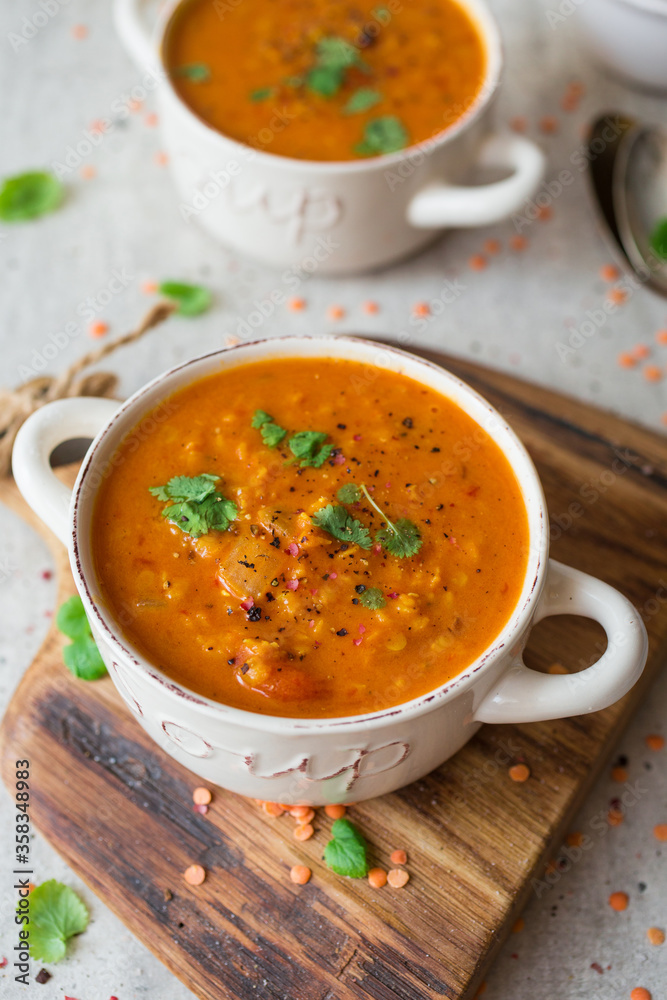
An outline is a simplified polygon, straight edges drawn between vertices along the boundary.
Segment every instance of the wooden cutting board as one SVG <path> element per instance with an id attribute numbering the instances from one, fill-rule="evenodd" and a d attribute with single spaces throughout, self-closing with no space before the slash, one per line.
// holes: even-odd
<path id="1" fill-rule="evenodd" d="M 107 680 L 87 684 L 71 678 L 61 662 L 61 640 L 52 629 L 14 696 L 0 733 L 3 778 L 11 787 L 16 759 L 31 759 L 31 819 L 81 877 L 197 996 L 206 1000 L 414 1000 L 474 997 L 489 964 L 531 892 L 531 879 L 544 877 L 546 861 L 557 856 L 569 823 L 663 660 L 667 627 L 667 442 L 662 437 L 568 398 L 462 361 L 438 358 L 480 391 L 505 414 L 528 446 L 541 474 L 553 522 L 553 555 L 619 587 L 641 611 L 650 636 L 650 657 L 644 678 L 621 703 L 594 715 L 538 724 L 484 728 L 457 756 L 426 778 L 390 796 L 349 809 L 373 847 L 373 862 L 387 866 L 392 849 L 407 848 L 411 878 L 407 888 L 373 890 L 365 880 L 346 880 L 329 873 L 320 860 L 330 821 L 318 813 L 316 837 L 301 845 L 292 838 L 293 820 L 267 818 L 253 802 L 219 791 L 206 817 L 193 812 L 191 794 L 198 781 L 146 738 Z M 551 619 L 537 627 L 530 642 L 530 665 L 542 670 L 557 660 L 573 671 L 587 665 L 600 649 L 600 627 L 578 619 Z M 74 590 L 63 548 L 50 536 L 60 576 L 59 602 Z M 185 885 L 181 873 L 194 861 L 208 869 L 207 881 L 197 889 Z M 35 523 L 11 483 L 2 483 L 0 499 Z M 293 886 L 287 872 L 297 862 L 314 869 L 309 885 Z M 508 779 L 508 764 L 525 759 L 532 776 L 522 785 Z"/>

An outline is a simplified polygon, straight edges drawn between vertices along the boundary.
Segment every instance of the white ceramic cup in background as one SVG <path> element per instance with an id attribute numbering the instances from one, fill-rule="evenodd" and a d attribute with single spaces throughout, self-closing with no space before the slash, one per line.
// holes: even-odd
<path id="1" fill-rule="evenodd" d="M 528 722 L 588 713 L 606 707 L 627 692 L 643 671 L 648 640 L 640 615 L 625 597 L 602 581 L 548 559 L 548 516 L 539 479 L 526 450 L 501 416 L 479 395 L 444 369 L 400 351 L 355 338 L 279 338 L 247 344 L 192 360 L 153 380 L 122 405 L 103 399 L 76 398 L 50 403 L 29 417 L 16 438 L 12 462 L 17 485 L 31 507 L 69 548 L 72 571 L 100 650 L 118 690 L 143 727 L 166 751 L 201 778 L 241 794 L 264 800 L 314 805 L 360 800 L 390 792 L 425 775 L 455 753 L 483 723 Z M 91 514 L 99 484 L 114 473 L 114 454 L 123 437 L 135 428 L 139 439 L 150 434 L 152 418 L 142 419 L 178 389 L 214 372 L 265 358 L 339 357 L 362 362 L 370 373 L 380 368 L 403 373 L 454 401 L 494 439 L 509 461 L 520 484 L 529 520 L 529 557 L 521 595 L 505 627 L 488 648 L 459 675 L 428 694 L 399 706 L 364 715 L 329 719 L 280 718 L 247 712 L 211 701 L 175 683 L 134 648 L 117 619 L 99 595 L 91 554 Z M 605 628 L 609 646 L 597 663 L 574 675 L 551 676 L 526 668 L 521 655 L 532 624 L 548 616 L 568 613 L 593 618 Z M 72 492 L 56 478 L 48 463 L 52 450 L 64 440 L 95 435 Z"/>
<path id="2" fill-rule="evenodd" d="M 260 151 L 238 142 L 213 129 L 185 105 L 172 86 L 164 64 L 164 38 L 179 0 L 166 4 L 151 36 L 141 18 L 143 0 L 115 0 L 115 21 L 122 40 L 142 70 L 157 78 L 160 126 L 181 201 L 180 213 L 188 221 L 197 220 L 214 238 L 247 255 L 278 267 L 297 266 L 312 259 L 318 274 L 348 273 L 382 266 L 410 254 L 432 241 L 436 232 L 450 227 L 477 226 L 494 223 L 522 208 L 542 180 L 545 159 L 537 146 L 518 135 L 494 133 L 488 120 L 502 69 L 502 51 L 498 28 L 483 0 L 461 0 L 484 39 L 487 56 L 486 78 L 476 101 L 455 123 L 432 138 L 395 153 L 367 159 L 337 162 L 306 161 L 271 154 L 269 140 Z M 467 186 L 475 168 L 509 172 L 507 178 L 481 186 Z M 276 108 L 275 129 L 289 128 Z"/>
<path id="3" fill-rule="evenodd" d="M 574 12 L 584 40 L 594 58 L 616 74 L 633 83 L 652 90 L 667 91 L 667 0 L 579 0 L 581 6 Z"/>

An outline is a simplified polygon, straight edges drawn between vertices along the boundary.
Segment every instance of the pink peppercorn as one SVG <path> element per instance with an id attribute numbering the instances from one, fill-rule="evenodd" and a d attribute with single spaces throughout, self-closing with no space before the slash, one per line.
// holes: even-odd
<path id="1" fill-rule="evenodd" d="M 353 435 L 353 440 L 359 442 L 357 441 L 361 441 L 362 437 L 360 434 L 357 434 Z"/>
<path id="2" fill-rule="evenodd" d="M 360 638 L 355 638 L 353 641 L 354 646 L 358 646 L 362 643 L 362 639 Z"/>
<path id="3" fill-rule="evenodd" d="M 248 611 L 254 606 L 254 602 L 252 598 L 249 598 L 241 603 L 241 609 Z"/>
<path id="4" fill-rule="evenodd" d="M 394 599 L 398 598 L 399 594 L 396 592 L 391 592 L 387 595 L 390 599 Z"/>
<path id="5" fill-rule="evenodd" d="M 330 574 L 329 572 L 329 578 L 333 580 L 337 579 L 337 575 L 339 575 L 335 572 L 331 572 Z"/>
<path id="6" fill-rule="evenodd" d="M 362 624 L 359 624 L 358 629 L 361 634 L 365 633 L 366 631 L 366 626 Z"/>
<path id="7" fill-rule="evenodd" d="M 202 815 L 206 815 L 208 811 L 208 805 L 196 803 L 193 807 L 193 811 Z"/>
<path id="8" fill-rule="evenodd" d="M 293 556 L 297 556 L 299 553 L 299 549 L 296 543 L 290 543 L 286 548 L 287 553 Z"/>
<path id="9" fill-rule="evenodd" d="M 291 591 L 297 591 L 299 584 L 299 579 L 294 579 L 286 581 L 286 588 Z"/>
<path id="10" fill-rule="evenodd" d="M 346 458 L 341 452 L 335 455 L 333 460 L 335 465 L 341 465 L 346 462 Z"/>

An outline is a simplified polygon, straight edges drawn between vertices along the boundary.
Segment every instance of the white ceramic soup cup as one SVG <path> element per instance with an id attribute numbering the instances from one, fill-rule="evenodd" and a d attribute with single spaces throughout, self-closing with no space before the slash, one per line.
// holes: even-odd
<path id="1" fill-rule="evenodd" d="M 505 723 L 550 719 L 593 712 L 612 704 L 632 686 L 643 670 L 647 647 L 646 633 L 638 612 L 621 594 L 600 580 L 548 559 L 548 518 L 540 482 L 527 452 L 502 417 L 481 397 L 449 372 L 404 352 L 359 339 L 293 337 L 250 343 L 192 360 L 153 380 L 123 404 L 101 399 L 77 398 L 54 402 L 35 412 L 22 427 L 15 442 L 13 461 L 16 483 L 28 503 L 69 549 L 73 575 L 105 663 L 120 694 L 145 730 L 165 751 L 204 780 L 242 794 L 265 800 L 314 805 L 360 800 L 390 792 L 430 772 L 457 751 L 484 722 Z M 494 439 L 509 461 L 520 484 L 528 515 L 530 536 L 528 563 L 520 597 L 507 623 L 486 650 L 459 675 L 428 694 L 402 705 L 365 715 L 325 719 L 300 719 L 265 716 L 215 703 L 172 681 L 134 648 L 120 621 L 101 599 L 91 554 L 91 516 L 99 485 L 115 471 L 117 445 L 131 432 L 139 448 L 157 422 L 169 419 L 168 399 L 175 391 L 207 375 L 262 359 L 336 356 L 361 362 L 370 388 L 379 368 L 401 373 L 451 399 Z M 525 667 L 521 654 L 533 621 L 566 612 L 600 621 L 608 636 L 608 648 L 597 663 L 574 675 L 545 675 Z M 94 435 L 72 493 L 55 477 L 48 462 L 52 450 L 62 441 Z M 474 434 L 460 448 L 476 448 Z"/>
<path id="2" fill-rule="evenodd" d="M 219 242 L 276 267 L 299 267 L 322 274 L 356 272 L 388 264 L 425 246 L 444 228 L 493 224 L 520 209 L 535 191 L 544 173 L 544 157 L 536 145 L 517 135 L 493 133 L 489 119 L 502 68 L 502 50 L 497 26 L 483 0 L 460 0 L 480 30 L 487 52 L 487 75 L 476 101 L 453 125 L 429 139 L 396 153 L 358 161 L 320 162 L 294 159 L 271 154 L 271 141 L 276 131 L 289 128 L 289 121 L 277 106 L 270 127 L 264 130 L 246 146 L 214 130 L 188 108 L 173 89 L 164 64 L 164 38 L 179 0 L 168 1 L 152 33 L 143 26 L 141 15 L 142 0 L 115 0 L 115 21 L 123 42 L 144 73 L 135 91 L 140 96 L 157 85 L 160 123 L 163 139 L 180 198 L 180 214 L 188 223 L 195 219 Z M 468 186 L 476 168 L 507 172 L 507 178 L 480 186 Z M 214 0 L 222 17 L 231 17 L 237 0 Z M 384 5 L 396 19 L 407 0 L 389 0 Z"/>

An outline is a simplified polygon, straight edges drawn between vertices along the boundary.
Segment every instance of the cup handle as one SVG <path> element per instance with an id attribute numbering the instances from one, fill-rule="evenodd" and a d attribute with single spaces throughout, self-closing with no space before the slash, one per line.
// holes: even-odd
<path id="1" fill-rule="evenodd" d="M 597 662 L 578 673 L 563 675 L 548 675 L 526 668 L 520 653 L 515 657 L 511 666 L 472 713 L 474 721 L 490 723 L 520 723 L 562 718 L 594 712 L 605 708 L 619 699 L 632 687 L 641 674 L 646 661 L 648 646 L 647 633 L 639 613 L 629 601 L 615 589 L 599 579 L 550 559 L 546 583 L 534 619 L 535 623 L 551 615 L 574 614 L 593 619 L 601 624 L 607 635 L 607 649 Z"/>
<path id="2" fill-rule="evenodd" d="M 512 175 L 498 182 L 477 186 L 464 186 L 450 185 L 443 181 L 434 182 L 423 188 L 408 205 L 408 221 L 414 226 L 420 228 L 471 227 L 498 222 L 520 209 L 532 195 L 544 176 L 546 157 L 534 143 L 517 135 L 505 134 L 492 134 L 483 141 L 475 164 L 480 167 L 512 170 Z"/>
<path id="3" fill-rule="evenodd" d="M 142 17 L 141 8 L 142 4 L 141 0 L 114 0 L 113 17 L 116 30 L 127 52 L 140 69 L 152 69 L 158 66 L 158 58 L 150 32 Z"/>
<path id="4" fill-rule="evenodd" d="M 50 456 L 55 447 L 66 441 L 83 437 L 95 437 L 114 415 L 120 405 L 118 401 L 101 398 L 78 397 L 55 401 L 40 408 L 31 414 L 19 430 L 13 446 L 12 463 L 15 482 L 26 502 L 61 542 L 67 546 L 71 536 L 71 524 L 69 512 L 73 492 L 56 477 L 50 465 Z"/>

